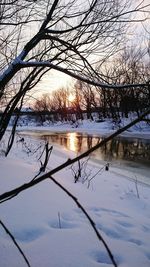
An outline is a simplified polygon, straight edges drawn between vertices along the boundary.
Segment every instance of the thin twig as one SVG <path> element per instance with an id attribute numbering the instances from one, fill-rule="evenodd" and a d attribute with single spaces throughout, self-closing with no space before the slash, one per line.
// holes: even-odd
<path id="1" fill-rule="evenodd" d="M 58 216 L 59 228 L 61 229 L 62 228 L 61 225 L 60 212 L 58 212 Z"/>
<path id="2" fill-rule="evenodd" d="M 88 181 L 88 188 L 89 188 L 91 180 L 92 181 L 104 168 L 104 166 L 100 168 Z"/>
<path id="3" fill-rule="evenodd" d="M 138 199 L 139 198 L 140 198 L 138 187 L 138 180 L 136 174 L 135 176 L 136 180 L 135 181 L 135 186 Z"/>
<path id="4" fill-rule="evenodd" d="M 85 209 L 74 195 L 64 187 L 57 181 L 51 176 L 50 179 L 60 188 L 75 202 L 78 207 L 79 208 L 80 208 L 90 223 L 90 224 L 97 236 L 100 242 L 102 242 L 112 262 L 115 267 L 117 267 L 117 264 L 112 253 L 103 237 L 102 236 L 99 232 L 96 227 L 96 224 L 95 223 Z"/>
<path id="5" fill-rule="evenodd" d="M 31 266 L 29 262 L 24 253 L 20 247 L 12 234 L 3 222 L 0 220 L 0 223 L 1 225 L 4 229 L 8 235 L 9 235 L 12 240 L 14 244 L 17 248 L 24 259 L 28 267 L 32 267 Z"/>

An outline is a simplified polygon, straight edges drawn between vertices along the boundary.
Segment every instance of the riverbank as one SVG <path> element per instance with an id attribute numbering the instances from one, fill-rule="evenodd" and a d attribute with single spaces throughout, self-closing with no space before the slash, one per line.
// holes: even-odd
<path id="1" fill-rule="evenodd" d="M 48 121 L 47 121 L 42 125 L 38 125 L 38 123 L 29 123 L 31 122 L 25 120 L 21 123 L 18 125 L 17 130 L 20 131 L 28 131 L 26 130 L 34 131 L 55 132 L 77 132 L 91 134 L 99 135 L 104 136 L 112 134 L 115 131 L 131 122 L 131 118 L 125 119 L 125 117 L 119 125 L 112 122 L 112 120 L 106 119 L 105 121 L 99 122 L 88 120 L 78 120 L 78 121 L 74 123 L 66 122 L 62 122 L 52 123 Z M 121 136 L 130 137 L 132 137 L 150 139 L 150 125 L 145 122 L 141 122 L 136 125 L 135 125 L 128 130 L 121 134 Z M 11 127 L 7 128 L 11 130 Z M 133 120 L 135 117 L 132 118 Z"/>
<path id="2" fill-rule="evenodd" d="M 36 266 L 79 267 L 82 265 L 89 267 L 95 267 L 99 266 L 110 265 L 111 262 L 102 244 L 99 244 L 87 220 L 83 216 L 81 212 L 64 193 L 49 181 L 45 181 L 38 186 L 24 192 L 10 202 L 2 204 L 1 213 L 3 219 L 7 226 L 11 228 L 16 239 L 31 260 L 32 266 Z M 99 231 L 104 236 L 110 247 L 119 266 L 138 267 L 142 266 L 149 267 L 150 261 L 150 256 L 147 248 L 150 246 L 150 230 L 148 225 L 150 210 L 149 202 L 150 198 L 150 187 L 145 186 L 143 179 L 148 178 L 141 175 L 138 169 L 133 169 L 133 172 L 120 166 L 114 166 L 110 163 L 109 171 L 105 171 L 105 164 L 91 160 L 87 166 L 87 170 L 83 169 L 83 174 L 88 176 L 87 180 L 83 177 L 75 185 L 73 173 L 77 169 L 77 165 L 73 171 L 69 168 L 55 175 L 55 178 L 73 194 L 74 194 L 83 205 L 94 220 Z M 20 141 L 20 136 L 15 142 L 11 152 L 7 159 L 1 158 L 0 164 L 1 172 L 1 179 L 0 183 L 1 193 L 27 182 L 31 180 L 37 173 L 40 167 L 40 161 L 37 160 L 42 152 L 44 141 L 36 141 L 33 137 L 25 136 L 26 148 Z M 108 120 L 103 122 L 96 122 L 85 120 L 73 124 L 60 122 L 53 124 L 48 122 L 41 126 L 25 123 L 16 128 L 19 132 L 28 131 L 40 132 L 46 134 L 54 132 L 79 132 L 105 136 L 114 132 L 119 127 Z M 1 265 L 4 266 L 23 266 L 22 258 L 16 252 L 9 238 L 2 231 L 0 245 L 2 253 L 0 261 Z M 66 152 L 62 148 L 56 147 L 53 152 L 48 165 L 47 171 L 61 164 L 74 155 L 72 151 Z M 137 126 L 132 127 L 130 131 L 126 131 L 123 135 L 129 137 L 137 137 L 149 139 L 150 137 L 148 125 L 142 122 Z M 64 244 L 64 240 L 68 240 L 68 244 L 71 243 L 72 247 Z M 3 150 L 7 144 L 4 139 Z M 33 155 L 28 151 L 37 151 Z M 124 121 L 125 126 L 129 121 Z M 41 146 L 39 150 L 36 149 Z M 7 256 L 9 252 L 10 257 Z"/>
<path id="3" fill-rule="evenodd" d="M 81 153 L 93 146 L 103 138 L 115 132 L 119 127 L 114 127 L 111 120 L 106 120 L 106 121 L 97 123 L 93 121 L 89 120 L 84 120 L 82 121 L 78 121 L 77 127 L 67 122 L 65 123 L 60 122 L 56 123 L 48 123 L 48 125 L 39 126 L 31 125 L 19 127 L 17 129 L 19 133 L 28 136 L 32 136 L 36 138 L 43 139 L 54 145 L 58 144 L 68 150 L 72 150 L 77 153 Z M 122 134 L 114 141 L 110 148 L 109 145 L 105 147 L 105 152 L 99 150 L 94 153 L 94 158 L 100 162 L 109 162 L 113 166 L 120 169 L 128 169 L 132 172 L 139 175 L 136 176 L 138 181 L 143 183 L 149 184 L 149 155 L 148 151 L 150 136 L 150 128 L 147 123 L 141 122 Z M 123 126 L 130 122 L 130 119 L 126 119 L 122 125 Z M 135 175 L 133 175 L 133 179 L 135 180 Z M 144 182 L 142 176 L 145 177 Z"/>
<path id="4" fill-rule="evenodd" d="M 23 192 L 14 198 L 0 205 L 1 219 L 10 230 L 25 253 L 32 267 L 42 266 L 43 267 L 53 266 L 62 267 L 97 267 L 112 266 L 111 261 L 102 243 L 97 238 L 87 219 L 69 196 L 68 196 L 49 179 L 47 179 L 38 185 Z M 83 169 L 82 175 L 77 183 L 74 183 L 74 171 L 77 170 L 77 165 L 70 169 L 69 167 L 54 175 L 55 179 L 74 195 L 83 206 L 94 221 L 99 232 L 104 238 L 111 250 L 113 254 L 118 266 L 123 267 L 149 267 L 150 263 L 150 255 L 149 251 L 150 243 L 150 229 L 149 224 L 150 204 L 150 188 L 142 184 L 138 184 L 130 179 L 131 172 L 110 167 L 108 171 L 105 170 L 105 165 L 90 161 L 87 166 L 87 170 Z M 40 167 L 40 161 L 37 160 L 42 152 L 44 141 L 38 141 L 27 137 L 25 147 L 23 143 L 16 139 L 8 158 L 0 157 L 0 192 L 1 194 L 29 181 L 37 174 Z M 21 267 L 26 266 L 21 256 L 4 230 L 0 227 L 0 249 L 1 253 L 0 262 L 1 266 Z M 75 154 L 71 151 L 69 153 L 56 146 L 51 156 L 46 170 L 48 171 L 56 167 Z M 84 181 L 86 172 L 88 179 Z M 5 145 L 3 142 L 3 149 L 5 149 Z"/>

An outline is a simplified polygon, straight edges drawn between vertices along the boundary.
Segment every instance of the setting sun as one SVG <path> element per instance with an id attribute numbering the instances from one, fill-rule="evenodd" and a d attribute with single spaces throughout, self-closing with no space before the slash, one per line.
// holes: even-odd
<path id="1" fill-rule="evenodd" d="M 71 93 L 68 97 L 68 101 L 71 102 L 75 101 L 75 96 L 72 94 Z"/>

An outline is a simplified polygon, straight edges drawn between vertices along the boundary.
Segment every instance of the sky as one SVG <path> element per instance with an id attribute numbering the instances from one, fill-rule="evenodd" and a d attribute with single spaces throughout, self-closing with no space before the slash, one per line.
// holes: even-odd
<path id="1" fill-rule="evenodd" d="M 42 94 L 46 93 L 50 93 L 54 90 L 67 87 L 72 87 L 73 83 L 73 79 L 70 77 L 64 74 L 54 70 L 53 70 L 47 74 L 43 77 L 41 81 L 36 87 L 34 90 L 34 94 L 33 94 L 35 98 L 39 98 Z M 141 45 L 142 47 L 147 46 L 148 46 L 148 40 L 149 30 L 149 26 L 150 24 L 148 22 L 138 23 L 133 23 L 135 22 L 131 23 L 127 33 L 126 34 L 126 38 L 129 45 Z M 149 0 L 144 0 L 142 5 L 149 4 Z M 137 19 L 138 19 L 142 18 L 143 14 L 139 13 Z M 136 6 L 139 2 L 141 1 L 136 1 Z M 30 33 L 32 36 L 32 29 Z M 136 16 L 133 18 L 136 19 Z"/>
<path id="2" fill-rule="evenodd" d="M 53 70 L 50 71 L 50 72 L 45 75 L 42 79 L 40 83 L 38 83 L 38 84 L 34 90 L 35 91 L 34 96 L 38 98 L 39 96 L 40 98 L 41 94 L 45 94 L 46 93 L 51 94 L 52 91 L 59 89 L 68 87 L 71 88 L 73 84 L 73 79 L 69 76 L 60 72 Z"/>

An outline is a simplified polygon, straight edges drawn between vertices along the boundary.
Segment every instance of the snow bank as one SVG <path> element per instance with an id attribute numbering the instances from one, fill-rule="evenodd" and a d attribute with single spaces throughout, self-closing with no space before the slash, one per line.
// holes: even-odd
<path id="1" fill-rule="evenodd" d="M 25 253 L 32 267 L 79 267 L 83 266 L 90 267 L 96 267 L 113 266 L 102 243 L 97 238 L 87 219 L 81 211 L 70 198 L 49 179 L 40 184 L 23 192 L 14 198 L 0 205 L 1 219 L 10 230 Z M 99 170 L 99 174 L 91 180 L 90 185 L 86 182 L 82 183 L 82 179 L 75 184 L 71 169 L 67 168 L 55 175 L 55 178 L 73 194 L 77 197 L 87 211 L 95 222 L 98 230 L 106 241 L 110 248 L 118 265 L 122 267 L 150 267 L 150 261 L 150 187 L 139 184 L 136 186 L 135 182 L 127 179 L 131 174 L 124 171 L 118 171 L 110 166 L 109 171 L 105 171 L 105 167 L 95 162 L 89 162 L 87 172 L 94 176 Z M 17 142 L 7 159 L 0 157 L 0 192 L 2 193 L 32 179 L 38 171 L 40 166 L 37 159 L 42 150 L 41 146 L 36 153 L 29 155 L 21 143 Z M 0 226 L 0 266 L 22 267 L 26 265 L 23 259 L 5 231 Z M 73 157 L 73 152 L 68 153 L 57 147 L 54 150 L 49 162 L 48 170 L 53 168 L 63 162 L 69 157 Z M 36 149 L 40 145 L 29 138 L 30 145 Z"/>
<path id="2" fill-rule="evenodd" d="M 105 118 L 107 119 L 105 119 L 100 121 L 96 120 L 90 120 L 86 119 L 82 120 L 79 120 L 73 123 L 71 121 L 63 122 L 59 121 L 54 123 L 48 120 L 43 122 L 43 124 L 38 122 L 34 119 L 27 116 L 22 116 L 19 120 L 18 126 L 17 128 L 19 131 L 24 130 L 28 130 L 28 129 L 32 130 L 49 131 L 55 131 L 60 132 L 64 131 L 68 132 L 81 132 L 85 133 L 94 134 L 107 135 L 113 132 L 119 128 L 124 126 L 128 124 L 137 117 L 136 116 L 135 114 L 130 114 L 132 115 L 128 118 L 121 118 L 121 119 L 120 123 L 116 123 L 112 121 L 112 119 Z M 124 136 L 138 137 L 150 139 L 150 124 L 147 123 L 143 121 L 142 121 L 137 124 L 133 126 L 127 131 L 122 134 Z M 11 119 L 10 125 L 12 124 L 13 118 Z M 11 126 L 9 126 L 10 130 Z"/>

